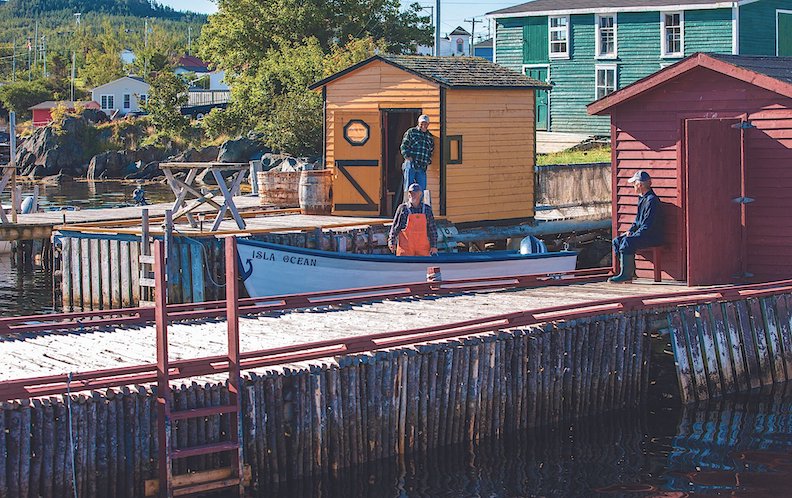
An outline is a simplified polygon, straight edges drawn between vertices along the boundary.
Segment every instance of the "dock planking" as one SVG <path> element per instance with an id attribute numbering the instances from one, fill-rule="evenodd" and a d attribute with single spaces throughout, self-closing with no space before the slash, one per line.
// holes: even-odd
<path id="1" fill-rule="evenodd" d="M 249 351 L 315 341 L 438 325 L 523 310 L 539 309 L 544 307 L 587 302 L 624 295 L 645 295 L 679 291 L 679 287 L 636 284 L 629 286 L 616 286 L 605 283 L 591 283 L 570 286 L 472 293 L 440 297 L 414 297 L 326 309 L 295 311 L 243 317 L 240 322 L 242 351 Z M 153 325 L 142 327 L 107 328 L 68 333 L 41 333 L 0 339 L 0 353 L 5 359 L 6 366 L 0 374 L 0 380 L 116 367 L 155 362 L 155 329 Z M 225 350 L 226 326 L 224 319 L 175 323 L 169 327 L 171 360 L 222 354 Z M 455 393 L 450 401 L 457 403 Z"/>

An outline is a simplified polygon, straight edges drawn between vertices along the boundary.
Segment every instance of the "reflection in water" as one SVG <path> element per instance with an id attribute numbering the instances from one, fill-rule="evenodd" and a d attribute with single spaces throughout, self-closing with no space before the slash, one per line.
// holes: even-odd
<path id="1" fill-rule="evenodd" d="M 53 299 L 53 275 L 39 266 L 23 270 L 14 267 L 11 254 L 0 252 L 0 311 L 0 316 L 24 315 L 55 312 L 60 305 L 60 299 Z M 139 184 L 135 182 L 105 181 L 74 181 L 68 180 L 55 185 L 39 184 L 40 206 L 45 210 L 68 208 L 91 209 L 131 205 L 134 190 Z M 168 202 L 173 199 L 172 193 L 166 185 L 154 182 L 143 183 L 147 198 L 151 203 Z M 34 187 L 29 183 L 22 183 L 23 195 L 27 195 Z M 4 205 L 10 203 L 9 192 L 5 191 L 0 200 Z M 69 213 L 64 211 L 65 218 L 68 222 Z"/>
<path id="2" fill-rule="evenodd" d="M 444 497 L 589 496 L 672 497 L 710 495 L 748 496 L 786 496 L 792 480 L 792 396 L 782 388 L 772 393 L 761 393 L 674 411 L 653 412 L 646 409 L 615 414 L 576 422 L 568 426 L 520 433 L 497 440 L 482 441 L 473 447 L 457 446 L 426 454 L 378 462 L 325 478 L 285 483 L 267 489 L 259 496 L 372 497 Z"/>

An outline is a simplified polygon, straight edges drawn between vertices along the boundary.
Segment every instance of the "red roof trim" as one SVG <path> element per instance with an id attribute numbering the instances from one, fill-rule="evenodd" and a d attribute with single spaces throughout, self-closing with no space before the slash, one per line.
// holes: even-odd
<path id="1" fill-rule="evenodd" d="M 769 90 L 784 96 L 792 98 L 792 84 L 716 59 L 704 53 L 696 53 L 671 66 L 663 69 L 605 97 L 588 105 L 587 110 L 589 115 L 601 115 L 608 114 L 608 110 L 613 107 L 635 98 L 646 92 L 666 83 L 697 67 L 703 67 L 746 82 L 755 86 Z"/>

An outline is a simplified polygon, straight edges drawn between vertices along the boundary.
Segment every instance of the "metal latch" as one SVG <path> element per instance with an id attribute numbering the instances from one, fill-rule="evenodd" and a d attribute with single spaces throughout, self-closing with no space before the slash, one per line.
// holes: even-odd
<path id="1" fill-rule="evenodd" d="M 749 204 L 755 202 L 755 199 L 750 197 L 737 197 L 733 199 L 733 202 L 739 204 Z"/>

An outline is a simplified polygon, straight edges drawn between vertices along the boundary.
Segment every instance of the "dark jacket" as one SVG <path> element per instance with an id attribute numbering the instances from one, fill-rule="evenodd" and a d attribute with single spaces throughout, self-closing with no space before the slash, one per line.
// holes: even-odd
<path id="1" fill-rule="evenodd" d="M 661 245 L 663 242 L 663 232 L 661 207 L 661 203 L 658 197 L 651 188 L 646 194 L 640 196 L 638 204 L 638 210 L 635 221 L 629 229 L 630 234 L 634 237 L 639 237 L 648 244 L 655 245 Z"/>

